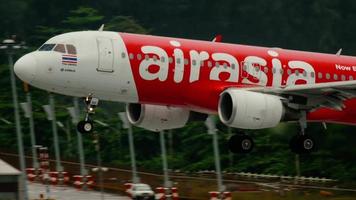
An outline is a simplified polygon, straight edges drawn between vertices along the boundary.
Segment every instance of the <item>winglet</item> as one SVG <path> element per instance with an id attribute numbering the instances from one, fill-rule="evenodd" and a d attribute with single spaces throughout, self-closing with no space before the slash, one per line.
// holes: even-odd
<path id="1" fill-rule="evenodd" d="M 342 48 L 340 48 L 336 54 L 338 56 L 340 56 L 342 52 Z"/>
<path id="2" fill-rule="evenodd" d="M 222 35 L 218 34 L 219 35 L 216 35 L 212 41 L 213 42 L 221 42 L 222 40 Z"/>
<path id="3" fill-rule="evenodd" d="M 100 32 L 104 30 L 104 26 L 106 25 L 102 24 L 98 30 Z"/>

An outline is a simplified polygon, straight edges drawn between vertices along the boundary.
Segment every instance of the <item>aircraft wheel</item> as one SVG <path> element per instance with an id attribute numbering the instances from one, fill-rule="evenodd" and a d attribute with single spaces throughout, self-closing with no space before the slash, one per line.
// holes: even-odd
<path id="1" fill-rule="evenodd" d="M 88 133 L 92 132 L 93 128 L 93 122 L 91 121 L 80 121 L 77 125 L 77 129 L 79 132 L 85 134 L 83 133 Z"/>
<path id="2" fill-rule="evenodd" d="M 296 135 L 291 139 L 290 144 L 291 151 L 297 154 L 309 154 L 316 150 L 316 144 L 314 139 L 310 136 L 306 134 L 304 135 Z"/>
<path id="3" fill-rule="evenodd" d="M 233 153 L 249 153 L 253 150 L 254 144 L 254 143 L 253 139 L 249 136 L 245 134 L 237 134 L 232 136 L 231 136 L 228 142 L 228 146 L 229 150 Z"/>

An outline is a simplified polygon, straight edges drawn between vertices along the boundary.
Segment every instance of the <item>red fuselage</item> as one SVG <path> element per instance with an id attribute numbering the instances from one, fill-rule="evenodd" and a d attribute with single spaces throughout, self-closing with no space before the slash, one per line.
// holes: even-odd
<path id="1" fill-rule="evenodd" d="M 194 110 L 216 113 L 220 93 L 229 87 L 254 87 L 258 86 L 281 87 L 297 84 L 310 84 L 351 80 L 355 80 L 356 62 L 356 57 L 288 50 L 277 48 L 268 48 L 240 45 L 173 38 L 120 33 L 127 49 L 140 103 L 186 106 Z M 346 107 L 342 112 L 330 109 L 319 109 L 309 113 L 308 121 L 322 121 L 349 124 L 356 124 L 356 99 L 351 99 L 344 102 Z"/>

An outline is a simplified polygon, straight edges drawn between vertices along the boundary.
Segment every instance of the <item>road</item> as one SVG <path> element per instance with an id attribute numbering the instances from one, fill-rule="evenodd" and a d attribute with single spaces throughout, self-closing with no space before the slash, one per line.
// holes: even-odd
<path id="1" fill-rule="evenodd" d="M 52 199 L 59 200 L 74 200 L 72 199 L 79 200 L 101 200 L 101 196 L 100 192 L 94 191 L 81 191 L 76 189 L 72 187 L 66 187 L 50 186 L 50 196 Z M 37 183 L 28 183 L 29 195 L 30 199 L 34 199 L 39 198 L 39 194 L 46 194 L 46 189 L 45 185 Z M 104 193 L 104 199 L 107 200 L 127 200 L 131 199 L 126 196 L 122 196 L 114 194 Z"/>

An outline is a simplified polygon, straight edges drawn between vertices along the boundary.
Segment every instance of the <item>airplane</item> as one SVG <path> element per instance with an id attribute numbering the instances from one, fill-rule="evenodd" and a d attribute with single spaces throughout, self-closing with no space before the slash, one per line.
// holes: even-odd
<path id="1" fill-rule="evenodd" d="M 14 71 L 20 79 L 38 88 L 60 94 L 85 98 L 87 109 L 85 119 L 79 122 L 77 128 L 82 133 L 90 133 L 93 129 L 92 115 L 100 100 L 123 102 L 127 104 L 126 108 L 127 118 L 133 125 L 153 131 L 157 131 L 184 127 L 190 121 L 206 119 L 208 115 L 218 115 L 221 122 L 226 125 L 241 130 L 229 139 L 228 146 L 233 153 L 248 153 L 254 148 L 253 140 L 244 130 L 255 130 L 275 127 L 281 122 L 298 122 L 301 130 L 291 139 L 290 146 L 291 150 L 299 155 L 313 152 L 316 146 L 315 141 L 305 130 L 308 122 L 333 123 L 351 125 L 356 125 L 356 82 L 355 78 L 356 64 L 356 57 L 341 55 L 341 50 L 335 54 L 314 53 L 270 47 L 259 47 L 225 43 L 221 42 L 221 36 L 217 36 L 213 41 L 205 41 L 118 32 L 105 31 L 101 29 L 97 31 L 83 31 L 66 33 L 52 37 L 38 49 L 21 57 L 14 65 Z"/>

